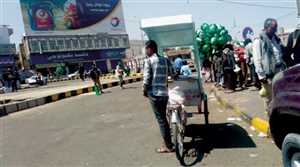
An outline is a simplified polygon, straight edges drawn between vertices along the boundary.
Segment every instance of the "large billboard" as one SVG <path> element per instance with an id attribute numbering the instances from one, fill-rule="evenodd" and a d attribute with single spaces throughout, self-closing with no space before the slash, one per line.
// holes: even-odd
<path id="1" fill-rule="evenodd" d="M 126 33 L 121 0 L 20 0 L 26 35 L 31 36 L 38 35 L 36 36 L 45 35 L 76 35 L 91 34 L 100 33 L 119 34 Z"/>

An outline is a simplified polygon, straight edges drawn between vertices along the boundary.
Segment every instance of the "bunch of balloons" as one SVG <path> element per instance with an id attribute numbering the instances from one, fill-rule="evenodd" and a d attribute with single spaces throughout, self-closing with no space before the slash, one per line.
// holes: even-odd
<path id="1" fill-rule="evenodd" d="M 201 25 L 201 28 L 200 28 L 196 31 L 197 35 L 196 39 L 198 47 L 200 51 L 201 52 L 206 55 L 211 56 L 213 52 L 214 51 L 223 49 L 224 45 L 228 42 L 232 40 L 232 37 L 228 34 L 228 30 L 223 26 L 219 24 L 209 24 L 205 23 Z"/>

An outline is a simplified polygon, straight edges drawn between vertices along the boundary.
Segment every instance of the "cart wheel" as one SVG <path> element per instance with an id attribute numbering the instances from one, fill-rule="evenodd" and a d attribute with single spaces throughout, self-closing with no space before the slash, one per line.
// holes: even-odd
<path id="1" fill-rule="evenodd" d="M 196 148 L 190 145 L 191 146 L 185 146 L 185 152 L 184 150 L 183 155 L 181 159 L 180 160 L 180 164 L 183 166 L 193 166 L 198 162 L 199 162 L 203 159 L 204 155 L 204 153 L 199 151 L 198 148 Z"/>
<path id="2" fill-rule="evenodd" d="M 176 123 L 171 123 L 171 134 L 172 142 L 174 145 L 175 150 L 177 147 L 177 140 L 178 128 Z"/>
<path id="3" fill-rule="evenodd" d="M 175 150 L 177 159 L 180 161 L 182 160 L 184 152 L 184 134 L 182 134 L 181 130 L 180 132 L 177 124 L 173 124 L 172 129 L 172 130 L 174 133 L 173 139 L 174 141 Z"/>

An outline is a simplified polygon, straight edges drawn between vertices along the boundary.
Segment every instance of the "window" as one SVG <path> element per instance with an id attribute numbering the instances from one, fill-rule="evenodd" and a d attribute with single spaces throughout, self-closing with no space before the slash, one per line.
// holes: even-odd
<path id="1" fill-rule="evenodd" d="M 72 39 L 73 48 L 76 49 L 80 48 L 79 47 L 79 40 L 77 39 Z"/>
<path id="2" fill-rule="evenodd" d="M 48 42 L 46 40 L 42 40 L 40 41 L 41 45 L 42 51 L 48 51 L 49 49 Z"/>
<path id="3" fill-rule="evenodd" d="M 31 47 L 31 51 L 34 52 L 39 52 L 40 51 L 39 42 L 35 40 L 32 40 L 30 44 L 32 45 L 30 45 Z"/>
<path id="4" fill-rule="evenodd" d="M 100 43 L 99 39 L 95 38 L 94 40 L 95 48 L 100 48 Z"/>
<path id="5" fill-rule="evenodd" d="M 64 41 L 62 39 L 58 39 L 60 40 L 57 40 L 57 46 L 59 50 L 64 50 Z"/>
<path id="6" fill-rule="evenodd" d="M 107 48 L 107 43 L 105 42 L 107 42 L 105 38 L 102 38 L 101 41 L 101 47 L 103 48 Z"/>
<path id="7" fill-rule="evenodd" d="M 120 39 L 115 39 L 117 38 L 113 39 L 114 43 L 114 47 L 120 47 L 119 40 Z"/>
<path id="8" fill-rule="evenodd" d="M 54 40 L 49 40 L 50 51 L 51 50 L 56 50 L 56 41 Z"/>
<path id="9" fill-rule="evenodd" d="M 80 48 L 86 48 L 87 47 L 86 44 L 86 39 L 79 39 L 80 44 Z"/>
<path id="10" fill-rule="evenodd" d="M 92 39 L 88 38 L 90 39 L 87 39 L 87 47 L 89 48 L 93 48 L 93 43 Z"/>
<path id="11" fill-rule="evenodd" d="M 107 39 L 108 48 L 112 48 L 113 46 L 112 39 L 108 38 L 110 39 Z"/>
<path id="12" fill-rule="evenodd" d="M 127 37 L 123 37 L 123 47 L 128 47 L 129 45 L 128 38 Z"/>
<path id="13" fill-rule="evenodd" d="M 71 40 L 70 39 L 66 39 L 65 41 L 65 45 L 66 49 L 70 50 L 72 48 L 71 44 Z"/>

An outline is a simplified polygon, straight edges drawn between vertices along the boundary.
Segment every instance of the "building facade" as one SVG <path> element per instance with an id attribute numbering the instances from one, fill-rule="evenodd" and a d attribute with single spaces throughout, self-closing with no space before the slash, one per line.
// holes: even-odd
<path id="1" fill-rule="evenodd" d="M 130 47 L 126 52 L 126 62 L 131 69 L 133 69 L 134 72 L 141 72 L 142 68 L 143 70 L 144 59 L 146 58 L 145 49 L 144 41 L 140 40 L 130 40 Z"/>
<path id="2" fill-rule="evenodd" d="M 31 68 L 41 71 L 47 70 L 50 68 L 55 68 L 59 66 L 68 66 L 71 72 L 78 69 L 79 64 L 83 64 L 86 69 L 90 69 L 94 61 L 104 74 L 110 72 L 115 68 L 117 64 L 125 58 L 125 51 L 129 46 L 128 35 L 124 34 L 120 35 L 98 34 L 92 35 L 79 35 L 57 36 L 25 36 L 22 43 L 23 47 L 23 52 L 25 53 L 24 60 L 25 58 L 24 65 L 27 61 Z"/>
<path id="3" fill-rule="evenodd" d="M 1 25 L 0 26 L 0 74 L 4 71 L 9 68 L 13 68 L 18 67 L 17 62 L 18 58 L 16 52 L 16 48 L 15 44 L 11 43 L 10 42 L 10 37 L 13 33 L 13 29 L 9 28 L 7 27 L 9 26 Z"/>

